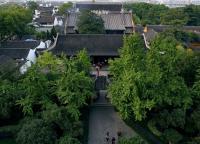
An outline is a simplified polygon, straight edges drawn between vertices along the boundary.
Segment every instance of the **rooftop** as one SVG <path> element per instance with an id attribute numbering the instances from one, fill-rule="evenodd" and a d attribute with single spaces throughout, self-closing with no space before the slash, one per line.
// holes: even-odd
<path id="1" fill-rule="evenodd" d="M 26 58 L 27 54 L 28 56 L 29 49 L 36 48 L 39 44 L 41 42 L 37 41 L 7 41 L 9 42 L 0 43 L 0 54 L 3 55 L 10 57 L 14 59 L 17 59 Z"/>
<path id="2" fill-rule="evenodd" d="M 100 10 L 115 11 L 121 11 L 122 7 L 122 3 L 119 3 L 115 2 L 117 3 L 105 2 L 77 2 L 76 4 L 75 2 L 75 7 L 79 9 L 80 10 L 88 9 L 91 10 Z"/>
<path id="3" fill-rule="evenodd" d="M 123 35 L 111 35 L 105 34 L 107 35 L 102 34 L 90 35 L 83 35 L 70 34 L 66 35 L 60 35 L 58 38 L 58 40 L 56 46 L 52 51 L 54 54 L 59 55 L 62 53 L 64 53 L 69 56 L 71 56 L 75 55 L 81 50 L 85 48 L 90 56 L 119 56 L 118 51 L 123 45 Z"/>
<path id="4" fill-rule="evenodd" d="M 126 28 L 133 28 L 134 24 L 133 26 L 132 17 L 132 13 L 126 12 L 123 13 L 119 12 L 110 12 L 108 13 L 101 13 L 99 14 L 102 18 L 104 20 L 104 24 L 105 30 L 126 30 Z M 77 26 L 76 26 L 80 13 L 68 13 L 67 17 L 66 18 L 66 28 L 73 27 L 75 28 L 73 29 L 77 29 Z"/>

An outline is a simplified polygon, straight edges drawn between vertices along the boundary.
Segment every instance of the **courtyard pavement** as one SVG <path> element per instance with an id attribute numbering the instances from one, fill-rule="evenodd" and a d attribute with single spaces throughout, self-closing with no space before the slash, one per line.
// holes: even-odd
<path id="1" fill-rule="evenodd" d="M 118 138 L 117 135 L 118 130 L 119 131 L 121 131 L 123 137 L 131 137 L 136 136 L 136 133 L 130 128 L 126 125 L 120 117 L 117 112 L 115 112 L 114 108 L 110 103 L 109 104 L 105 98 L 106 92 L 107 91 L 102 91 L 101 90 L 99 99 L 91 105 L 90 111 L 89 126 L 89 133 L 88 144 L 107 144 L 105 139 L 106 135 L 106 132 L 109 132 L 110 136 L 110 141 L 112 137 L 115 137 L 117 141 Z M 112 142 L 108 143 L 111 144 L 111 143 Z"/>

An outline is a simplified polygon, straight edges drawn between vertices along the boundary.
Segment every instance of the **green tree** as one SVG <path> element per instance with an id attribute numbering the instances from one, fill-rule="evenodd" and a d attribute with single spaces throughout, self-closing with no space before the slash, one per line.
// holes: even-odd
<path id="1" fill-rule="evenodd" d="M 16 35 L 20 37 L 27 33 L 27 29 L 28 25 L 27 24 L 32 21 L 32 16 L 31 11 L 20 6 L 14 5 L 4 5 L 6 6 L 2 6 L 0 10 L 0 19 L 1 23 L 0 24 L 0 41 L 5 41 L 10 38 Z"/>
<path id="2" fill-rule="evenodd" d="M 193 112 L 191 113 L 191 117 L 190 122 L 192 123 L 193 127 L 192 127 L 193 129 L 192 130 L 193 132 L 198 131 L 199 134 L 200 128 L 200 105 L 199 107 L 200 103 L 200 70 L 198 67 L 197 71 L 196 80 L 194 84 L 192 89 L 193 97 L 193 104 L 192 109 L 193 107 Z"/>
<path id="3" fill-rule="evenodd" d="M 161 24 L 170 25 L 186 25 L 188 21 L 189 18 L 187 14 L 185 13 L 184 13 L 183 9 L 173 8 L 174 9 L 170 9 L 165 13 L 161 15 Z"/>
<path id="4" fill-rule="evenodd" d="M 109 87 L 109 94 L 111 97 L 111 101 L 118 109 L 124 118 L 128 118 L 129 117 L 134 113 L 137 120 L 142 120 L 144 116 L 145 118 L 146 113 L 146 109 L 151 109 L 151 108 L 154 103 L 153 101 L 140 99 L 141 94 L 142 95 L 140 87 L 142 84 L 140 81 L 144 75 L 145 74 L 141 71 L 144 67 L 144 45 L 142 39 L 139 35 L 135 34 L 134 35 L 127 37 L 124 41 L 124 45 L 120 52 L 120 58 L 117 59 L 113 61 L 110 61 L 110 69 L 112 76 L 113 74 L 113 79 L 111 84 Z"/>
<path id="5" fill-rule="evenodd" d="M 141 137 L 137 136 L 138 137 L 134 137 L 129 139 L 125 138 L 121 138 L 118 143 L 121 144 L 146 144 L 148 143 L 144 141 Z"/>
<path id="6" fill-rule="evenodd" d="M 109 88 L 109 92 L 111 97 L 111 101 L 118 109 L 124 118 L 129 118 L 133 113 L 136 120 L 141 120 L 145 118 L 150 111 L 157 110 L 161 108 L 167 107 L 176 108 L 180 108 L 184 111 L 190 107 L 192 102 L 191 96 L 183 78 L 179 76 L 180 71 L 177 68 L 177 64 L 182 57 L 182 50 L 177 49 L 178 44 L 176 40 L 170 37 L 164 37 L 161 35 L 155 39 L 151 45 L 151 49 L 145 53 L 143 49 L 143 44 L 141 39 L 138 35 L 133 35 L 125 39 L 124 45 L 122 49 L 120 54 L 120 58 L 116 59 L 115 61 L 111 61 L 111 74 L 113 75 L 113 79 L 111 84 Z"/>
<path id="7" fill-rule="evenodd" d="M 73 4 L 72 2 L 70 2 L 62 4 L 59 8 L 59 13 L 63 15 L 66 14 L 67 10 L 70 10 L 68 9 L 72 8 Z"/>
<path id="8" fill-rule="evenodd" d="M 168 109 L 164 109 L 164 110 L 159 112 L 158 116 L 157 116 L 153 119 L 156 119 L 157 124 L 163 129 L 170 128 L 168 127 L 180 128 L 184 129 L 186 116 L 186 111 L 183 110 L 179 108 L 180 109 L 173 109 L 172 111 L 166 110 Z"/>
<path id="9" fill-rule="evenodd" d="M 33 14 L 34 12 L 39 6 L 36 2 L 32 1 L 28 1 L 27 6 L 28 4 L 28 8 L 32 11 Z"/>
<path id="10" fill-rule="evenodd" d="M 32 115 L 39 110 L 34 111 L 34 107 L 39 106 L 41 107 L 44 103 L 45 105 L 44 101 L 48 100 L 49 91 L 48 90 L 48 82 L 44 74 L 40 72 L 40 71 L 35 65 L 31 67 L 25 75 L 23 79 L 21 81 L 20 89 L 24 92 L 23 96 L 19 101 L 18 99 L 17 104 L 21 106 L 23 109 L 23 113 L 26 115 Z"/>
<path id="11" fill-rule="evenodd" d="M 169 143 L 177 144 L 183 137 L 182 136 L 180 133 L 173 129 L 168 129 L 164 131 L 163 136 Z"/>
<path id="12" fill-rule="evenodd" d="M 47 29 L 46 36 L 47 40 L 51 40 L 51 35 L 49 31 Z"/>
<path id="13" fill-rule="evenodd" d="M 52 37 L 56 37 L 57 36 L 57 32 L 54 26 L 51 30 L 51 35 Z"/>
<path id="14" fill-rule="evenodd" d="M 165 13 L 169 8 L 163 5 L 158 5 L 143 3 L 135 3 L 131 4 L 126 4 L 125 7 L 127 10 L 131 10 L 134 16 L 135 15 L 141 20 L 139 21 L 136 19 L 133 19 L 134 23 L 135 21 L 136 20 L 136 23 L 141 24 L 145 24 L 143 25 L 150 24 L 160 24 L 161 22 L 160 23 L 161 14 Z"/>
<path id="15" fill-rule="evenodd" d="M 13 83 L 8 80 L 0 80 L 0 116 L 2 119 L 5 118 L 10 118 L 12 113 L 16 107 L 15 103 L 17 99 L 19 99 L 20 96 L 18 96 L 19 92 L 18 92 L 16 83 Z"/>
<path id="16" fill-rule="evenodd" d="M 87 53 L 86 49 L 85 49 L 81 51 L 80 51 L 74 59 L 74 64 L 78 72 L 84 71 L 85 73 L 89 75 L 91 64 L 90 59 Z"/>
<path id="17" fill-rule="evenodd" d="M 34 120 L 29 121 L 23 125 L 18 134 L 16 139 L 17 143 L 22 144 L 54 144 L 56 139 L 56 134 L 54 133 L 52 128 L 46 123 L 43 120 L 39 119 L 32 119 Z"/>
<path id="18" fill-rule="evenodd" d="M 183 8 L 184 9 L 184 13 L 186 13 L 188 15 L 189 19 L 187 23 L 187 25 L 196 26 L 200 25 L 200 19 L 199 14 L 200 16 L 200 6 L 192 5 L 188 5 L 190 6 L 185 6 L 187 7 Z"/>
<path id="19" fill-rule="evenodd" d="M 84 34 L 98 34 L 105 33 L 104 24 L 104 22 L 102 18 L 94 13 L 88 10 L 85 10 L 84 12 L 83 10 L 79 17 L 78 22 L 77 24 L 79 33 Z"/>
<path id="20" fill-rule="evenodd" d="M 16 129 L 21 128 L 17 134 L 17 142 L 21 144 L 26 143 L 34 144 L 57 143 L 69 143 L 80 144 L 79 139 L 83 134 L 83 125 L 80 120 L 81 108 L 85 105 L 87 105 L 87 100 L 92 96 L 93 88 L 92 80 L 89 75 L 90 61 L 88 56 L 85 50 L 84 50 L 77 54 L 77 57 L 69 59 L 65 56 L 57 57 L 51 53 L 45 52 L 37 58 L 36 64 L 33 64 L 24 75 L 22 75 L 16 79 L 11 80 L 5 77 L 5 80 L 0 80 L 0 114 L 1 118 L 10 118 L 15 111 L 18 114 L 24 113 L 24 120 L 16 127 L 12 133 L 16 133 Z"/>
<path id="21" fill-rule="evenodd" d="M 78 140 L 78 139 L 70 137 L 72 136 L 67 135 L 65 136 L 60 138 L 58 144 L 81 144 Z"/>
<path id="22" fill-rule="evenodd" d="M 92 83 L 91 79 L 87 74 L 86 76 L 86 72 L 82 71 L 78 72 L 76 68 L 77 68 L 74 64 L 81 62 L 77 59 L 78 61 L 77 62 L 72 59 L 73 60 L 69 60 L 65 58 L 63 58 L 63 67 L 64 71 L 62 73 L 61 77 L 58 81 L 57 83 L 58 89 L 56 93 L 60 102 L 68 108 L 68 112 L 76 119 L 78 119 L 80 115 L 79 108 L 86 104 L 86 100 L 89 99 L 92 94 Z"/>

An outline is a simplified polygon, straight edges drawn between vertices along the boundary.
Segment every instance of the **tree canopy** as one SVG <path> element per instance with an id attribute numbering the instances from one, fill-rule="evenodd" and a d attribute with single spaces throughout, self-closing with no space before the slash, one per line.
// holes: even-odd
<path id="1" fill-rule="evenodd" d="M 144 44 L 140 35 L 135 34 L 125 37 L 123 46 L 120 52 L 120 57 L 110 61 L 110 72 L 112 76 L 111 83 L 108 90 L 111 101 L 115 106 L 122 116 L 123 119 L 142 121 L 148 121 L 148 126 L 151 131 L 165 142 L 178 143 L 184 141 L 186 136 L 194 137 L 199 135 L 199 117 L 197 116 L 199 113 L 199 74 L 200 56 L 183 47 L 181 41 L 176 39 L 176 35 L 169 32 L 160 34 L 151 42 L 149 50 L 145 50 Z M 194 80 L 196 76 L 198 80 Z M 187 141 L 193 141 L 192 139 Z"/>
<path id="2" fill-rule="evenodd" d="M 0 27 L 0 41 L 4 41 L 16 35 L 20 37 L 21 36 L 29 32 L 29 26 L 27 25 L 32 19 L 32 15 L 31 11 L 20 6 L 14 5 L 5 5 L 0 8 L 0 22 L 1 20 Z"/>
<path id="3" fill-rule="evenodd" d="M 126 4 L 125 7 L 127 10 L 132 10 L 132 13 L 137 16 L 140 20 L 140 24 L 144 25 L 149 24 L 160 24 L 160 22 L 161 14 L 165 13 L 169 8 L 163 5 L 158 5 L 143 3 L 135 3 L 133 4 Z"/>
<path id="4" fill-rule="evenodd" d="M 140 3 L 135 3 L 131 4 L 126 4 L 125 7 L 128 10 L 132 10 L 134 16 L 133 19 L 138 24 L 146 25 L 147 24 L 156 25 L 154 24 L 175 25 L 187 25 L 192 26 L 192 25 L 196 26 L 200 25 L 200 16 L 199 18 L 200 10 L 200 6 L 193 5 L 189 5 L 185 7 L 171 8 L 169 8 L 163 5 L 154 4 Z"/>
<path id="5" fill-rule="evenodd" d="M 71 2 L 66 3 L 62 4 L 59 8 L 59 13 L 63 15 L 66 14 L 67 10 L 68 10 L 72 7 L 73 3 Z"/>
<path id="6" fill-rule="evenodd" d="M 148 143 L 144 141 L 141 137 L 137 136 L 138 137 L 128 138 L 130 139 L 125 138 L 121 137 L 123 138 L 120 138 L 118 143 L 121 144 L 146 144 Z"/>
<path id="7" fill-rule="evenodd" d="M 174 8 L 170 9 L 166 12 L 161 15 L 161 24 L 170 25 L 186 25 L 189 19 L 188 15 L 186 14 L 188 13 L 184 13 L 184 10 L 180 8 Z"/>
<path id="8" fill-rule="evenodd" d="M 13 117 L 13 112 L 17 112 L 19 114 L 23 113 L 24 114 L 16 132 L 16 141 L 21 144 L 29 143 L 31 144 L 46 143 L 50 144 L 57 143 L 61 144 L 66 143 L 70 143 L 79 144 L 81 139 L 80 138 L 83 134 L 83 125 L 80 119 L 81 113 L 81 109 L 86 106 L 88 101 L 93 93 L 93 82 L 89 75 L 90 60 L 85 50 L 78 52 L 77 56 L 69 59 L 64 54 L 59 58 L 50 53 L 46 52 L 39 56 L 36 63 L 23 75 L 21 75 L 14 80 L 8 78 L 0 80 L 0 113 L 1 119 L 5 119 Z"/>
<path id="9" fill-rule="evenodd" d="M 21 144 L 28 144 L 26 143 L 33 144 L 54 144 L 56 139 L 56 134 L 54 133 L 52 128 L 46 123 L 43 120 L 39 119 L 34 119 L 30 121 L 29 121 L 23 125 L 23 126 L 17 135 L 16 141 Z"/>
<path id="10" fill-rule="evenodd" d="M 35 11 L 39 6 L 36 2 L 32 1 L 28 1 L 27 6 L 28 4 L 28 8 L 32 11 L 33 14 Z"/>
<path id="11" fill-rule="evenodd" d="M 82 11 L 79 17 L 78 22 L 77 24 L 79 33 L 84 34 L 100 34 L 105 33 L 104 24 L 104 22 L 102 18 L 96 14 L 88 10 L 83 10 L 85 11 Z"/>

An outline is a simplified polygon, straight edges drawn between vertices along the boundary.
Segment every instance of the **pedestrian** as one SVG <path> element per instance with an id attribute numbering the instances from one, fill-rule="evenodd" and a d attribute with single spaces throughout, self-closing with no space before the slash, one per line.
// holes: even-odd
<path id="1" fill-rule="evenodd" d="M 106 132 L 106 141 L 108 144 L 109 140 L 109 132 Z"/>
<path id="2" fill-rule="evenodd" d="M 117 132 L 117 136 L 120 137 L 122 134 L 121 130 L 118 130 Z"/>
<path id="3" fill-rule="evenodd" d="M 100 76 L 99 75 L 99 69 L 100 69 L 98 65 L 96 65 L 96 77 Z"/>
<path id="4" fill-rule="evenodd" d="M 115 144 L 115 139 L 116 141 L 115 137 L 112 137 L 112 144 Z"/>

